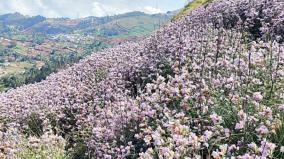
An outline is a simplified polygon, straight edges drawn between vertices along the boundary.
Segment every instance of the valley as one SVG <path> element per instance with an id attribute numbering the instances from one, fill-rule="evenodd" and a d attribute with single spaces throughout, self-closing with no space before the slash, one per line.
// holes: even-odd
<path id="1" fill-rule="evenodd" d="M 51 73 L 57 72 L 60 69 L 65 68 L 65 66 L 70 65 L 91 54 L 100 50 L 122 44 L 128 42 L 134 42 L 148 35 L 168 22 L 175 13 L 170 11 L 166 14 L 157 14 L 151 15 L 140 12 L 131 12 L 119 15 L 103 17 L 89 17 L 77 19 L 61 18 L 47 18 L 40 16 L 29 17 L 16 13 L 0 15 L 0 91 L 6 91 L 11 88 L 15 88 L 25 84 L 39 82 Z M 32 76 L 28 73 L 32 71 Z"/>

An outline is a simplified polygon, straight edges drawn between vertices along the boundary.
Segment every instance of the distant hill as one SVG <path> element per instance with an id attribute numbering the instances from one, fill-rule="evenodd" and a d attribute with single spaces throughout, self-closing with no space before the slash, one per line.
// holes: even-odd
<path id="1" fill-rule="evenodd" d="M 152 15 L 141 12 L 131 12 L 127 13 L 113 16 L 99 17 L 89 17 L 77 19 L 61 18 L 46 18 L 42 16 L 25 16 L 18 13 L 0 15 L 0 32 L 7 33 L 12 31 L 18 31 L 24 33 L 50 34 L 50 35 L 71 33 L 77 32 L 84 33 L 94 33 L 99 34 L 105 36 L 118 36 L 121 34 L 134 35 L 138 34 L 139 35 L 152 32 L 155 29 L 159 27 L 169 20 L 173 15 L 171 11 L 166 14 L 156 14 Z"/>
<path id="2" fill-rule="evenodd" d="M 0 18 L 0 22 L 5 25 L 8 26 L 14 26 L 20 30 L 22 30 L 33 26 L 37 24 L 45 21 L 46 19 L 45 17 L 41 16 L 34 16 L 32 17 L 24 16 L 19 13 L 12 13 L 14 14 L 9 14 L 1 15 Z"/>
<path id="3" fill-rule="evenodd" d="M 16 13 L 12 13 L 1 15 L 0 16 L 0 21 L 3 22 L 7 23 L 14 22 L 25 19 L 26 17 L 23 15 L 17 12 Z"/>

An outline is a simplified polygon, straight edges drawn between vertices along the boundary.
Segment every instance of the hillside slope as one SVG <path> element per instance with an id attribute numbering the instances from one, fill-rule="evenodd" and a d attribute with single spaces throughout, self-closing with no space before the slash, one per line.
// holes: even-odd
<path id="1" fill-rule="evenodd" d="M 185 17 L 171 23 L 158 31 L 146 40 L 135 43 L 126 44 L 91 55 L 74 66 L 49 77 L 45 81 L 35 84 L 22 87 L 0 95 L 0 118 L 6 129 L 18 129 L 30 136 L 36 134 L 41 142 L 41 135 L 51 131 L 65 139 L 67 154 L 80 158 L 170 158 L 212 158 L 216 159 L 233 157 L 242 159 L 253 158 L 284 158 L 283 154 L 284 84 L 284 48 L 283 44 L 284 32 L 284 4 L 282 0 L 249 0 L 222 1 L 216 0 L 205 7 L 201 7 L 188 13 Z M 8 138 L 9 133 L 3 138 L 12 143 L 17 143 L 12 139 Z M 18 156 L 17 151 L 9 151 L 9 153 Z M 20 145 L 14 144 L 12 149 L 17 149 Z M 35 128 L 35 123 L 39 123 L 40 128 Z"/>
<path id="2" fill-rule="evenodd" d="M 197 9 L 199 7 L 203 6 L 213 0 L 192 0 L 189 4 L 185 6 L 183 10 L 173 17 L 173 20 L 177 20 L 177 19 L 181 18 L 186 15 L 191 11 Z"/>

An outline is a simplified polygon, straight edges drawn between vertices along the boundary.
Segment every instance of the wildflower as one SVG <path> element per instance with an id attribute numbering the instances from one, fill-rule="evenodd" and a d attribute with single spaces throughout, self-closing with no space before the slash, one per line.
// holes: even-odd
<path id="1" fill-rule="evenodd" d="M 221 155 L 220 152 L 216 151 L 213 151 L 212 153 L 212 157 L 215 159 L 221 159 Z"/>
<path id="2" fill-rule="evenodd" d="M 214 114 L 210 115 L 210 117 L 214 124 L 218 124 L 222 121 L 222 117 L 217 115 L 216 113 L 212 113 Z"/>
<path id="3" fill-rule="evenodd" d="M 104 159 L 111 159 L 112 158 L 111 155 L 104 154 Z"/>
<path id="4" fill-rule="evenodd" d="M 238 147 L 234 144 L 230 146 L 229 145 L 228 151 L 231 153 L 236 150 L 238 150 Z"/>
<path id="5" fill-rule="evenodd" d="M 243 110 L 240 110 L 238 113 L 239 118 L 244 119 L 248 116 L 247 115 Z"/>
<path id="6" fill-rule="evenodd" d="M 150 135 L 146 135 L 144 138 L 145 143 L 148 145 L 152 144 L 151 143 L 152 137 Z"/>
<path id="7" fill-rule="evenodd" d="M 235 104 L 239 103 L 240 99 L 241 98 L 237 95 L 233 95 L 232 98 L 232 102 Z"/>
<path id="8" fill-rule="evenodd" d="M 280 105 L 279 104 L 278 108 L 280 111 L 284 113 L 284 104 Z"/>
<path id="9" fill-rule="evenodd" d="M 274 143 L 269 142 L 265 140 L 264 140 L 262 141 L 261 142 L 261 147 L 259 148 L 259 152 L 261 152 L 262 157 L 268 157 L 272 152 L 276 146 Z"/>
<path id="10" fill-rule="evenodd" d="M 152 148 L 148 148 L 150 149 L 146 149 L 148 150 L 144 153 L 139 153 L 139 157 L 140 155 L 139 159 L 153 159 L 154 157 L 153 158 L 154 150 Z"/>
<path id="11" fill-rule="evenodd" d="M 245 125 L 245 121 L 241 120 L 243 121 L 241 121 L 235 125 L 235 129 L 238 130 L 244 129 Z"/>
<path id="12" fill-rule="evenodd" d="M 251 155 L 247 153 L 245 155 L 237 157 L 239 158 L 237 159 L 255 159 L 256 156 L 255 155 Z"/>
<path id="13" fill-rule="evenodd" d="M 264 135 L 269 133 L 269 131 L 267 127 L 263 125 L 259 126 L 261 127 L 256 128 L 256 131 L 258 135 Z"/>
<path id="14" fill-rule="evenodd" d="M 214 132 L 206 130 L 204 133 L 205 140 L 207 141 L 212 137 L 213 133 Z"/>
<path id="15" fill-rule="evenodd" d="M 223 155 L 222 156 L 226 154 L 228 147 L 228 145 L 226 144 L 222 145 L 219 146 L 221 152 L 219 152 Z"/>
<path id="16" fill-rule="evenodd" d="M 219 79 L 213 79 L 212 81 L 214 86 L 217 87 L 221 85 L 221 83 Z"/>
<path id="17" fill-rule="evenodd" d="M 280 152 L 284 153 L 284 146 L 281 146 L 280 148 Z"/>
<path id="18" fill-rule="evenodd" d="M 174 154 L 174 152 L 167 147 L 163 147 L 161 151 L 162 151 L 162 155 L 167 158 L 173 158 Z"/>
<path id="19" fill-rule="evenodd" d="M 256 92 L 254 93 L 253 94 L 253 99 L 258 102 L 262 100 L 263 98 L 262 94 L 260 93 L 262 92 Z"/>
<path id="20" fill-rule="evenodd" d="M 258 148 L 256 144 L 256 143 L 253 142 L 253 143 L 248 144 L 248 147 L 254 151 L 256 154 L 258 152 Z"/>
<path id="21" fill-rule="evenodd" d="M 160 145 L 162 144 L 162 140 L 161 135 L 158 131 L 155 131 L 152 135 L 153 141 L 154 139 L 154 144 L 159 146 Z M 148 142 L 149 144 L 149 141 Z"/>
<path id="22" fill-rule="evenodd" d="M 272 112 L 271 108 L 267 107 L 265 107 L 262 112 L 259 113 L 260 115 L 271 120 L 272 120 Z"/>

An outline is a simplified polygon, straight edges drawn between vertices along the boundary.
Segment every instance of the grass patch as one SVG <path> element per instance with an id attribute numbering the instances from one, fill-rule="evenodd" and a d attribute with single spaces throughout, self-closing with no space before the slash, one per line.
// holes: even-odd
<path id="1" fill-rule="evenodd" d="M 185 7 L 182 11 L 175 16 L 174 16 L 172 20 L 174 20 L 174 21 L 179 19 L 180 18 L 184 16 L 191 11 L 196 9 L 204 5 L 205 4 L 210 2 L 212 0 L 194 0 L 187 5 Z"/>
<path id="2" fill-rule="evenodd" d="M 9 74 L 19 74 L 24 72 L 26 68 L 30 68 L 32 65 L 31 63 L 25 62 L 13 62 L 9 63 L 4 63 L 4 67 L 1 68 L 0 66 L 0 77 L 2 77 Z"/>

